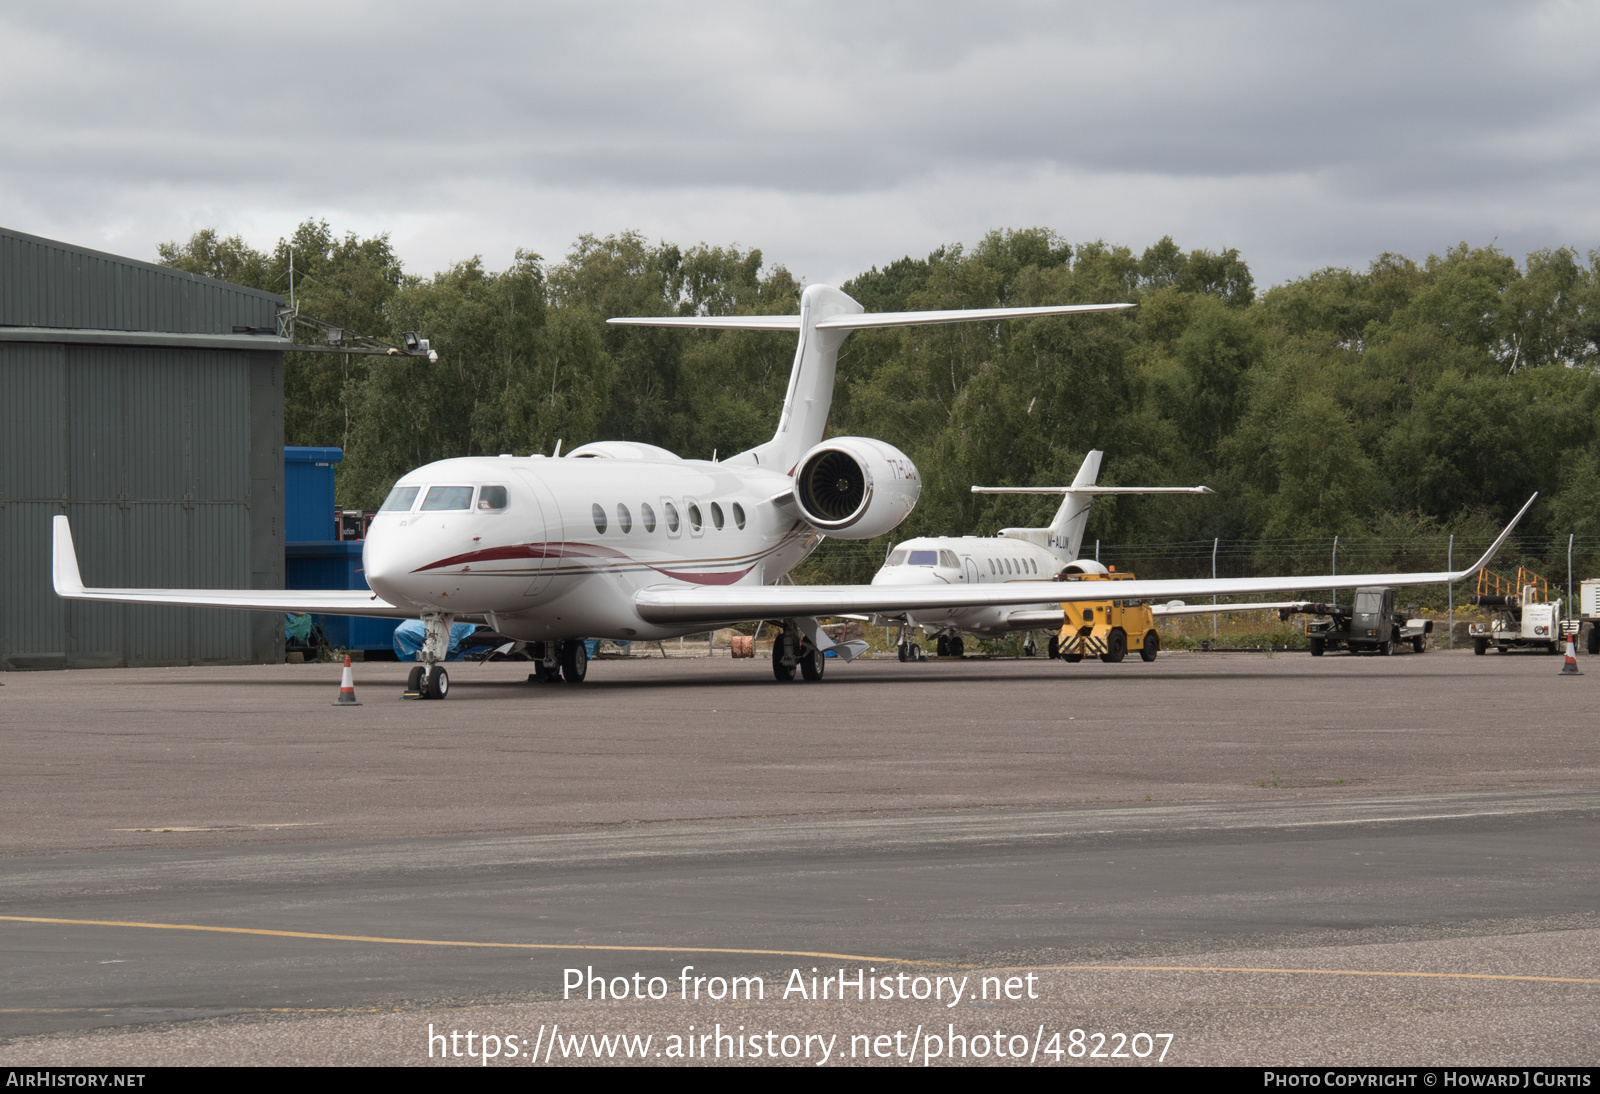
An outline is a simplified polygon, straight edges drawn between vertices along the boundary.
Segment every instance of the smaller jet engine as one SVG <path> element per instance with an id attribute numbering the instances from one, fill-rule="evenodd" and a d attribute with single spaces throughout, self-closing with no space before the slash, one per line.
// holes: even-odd
<path id="1" fill-rule="evenodd" d="M 920 497 L 921 483 L 919 473 L 910 459 L 896 447 L 876 439 L 847 437 L 828 440 L 811 449 L 800 461 L 793 479 L 795 503 L 807 522 L 829 535 L 846 539 L 868 539 L 895 529 L 911 512 Z"/>

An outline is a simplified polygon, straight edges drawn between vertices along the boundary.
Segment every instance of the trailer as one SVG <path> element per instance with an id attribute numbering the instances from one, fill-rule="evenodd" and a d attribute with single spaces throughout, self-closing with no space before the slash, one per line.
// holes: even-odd
<path id="1" fill-rule="evenodd" d="M 1590 625 L 1585 646 L 1589 655 L 1600 655 L 1600 578 L 1590 578 L 1583 581 L 1580 587 L 1580 608 L 1578 620 L 1568 622 L 1568 631 L 1575 636 L 1585 624 Z"/>
<path id="2" fill-rule="evenodd" d="M 1519 566 L 1514 580 L 1487 570 L 1480 571 L 1477 590 L 1470 600 L 1472 605 L 1494 609 L 1490 622 L 1470 624 L 1468 628 L 1475 655 L 1484 655 L 1491 646 L 1503 653 L 1516 649 L 1534 649 L 1553 654 L 1562 654 L 1563 636 L 1562 598 L 1551 598 L 1547 581 L 1530 570 Z"/>
<path id="3" fill-rule="evenodd" d="M 1322 656 L 1326 651 L 1343 649 L 1387 655 L 1407 644 L 1418 654 L 1426 650 L 1426 635 L 1432 632 L 1434 621 L 1410 616 L 1395 610 L 1397 591 L 1394 587 L 1369 586 L 1357 588 L 1352 604 L 1347 605 L 1315 603 L 1280 610 L 1279 618 L 1286 621 L 1296 613 L 1322 617 L 1305 623 L 1305 631 L 1312 656 Z"/>
<path id="4" fill-rule="evenodd" d="M 1153 662 L 1159 653 L 1160 641 L 1151 607 L 1146 601 L 1108 599 L 1101 601 L 1070 601 L 1062 603 L 1064 622 L 1054 642 L 1052 654 L 1069 663 L 1081 662 L 1085 656 L 1096 656 L 1105 663 L 1120 663 L 1130 650 L 1137 650 L 1142 661 Z M 1133 573 L 1065 575 L 1068 581 L 1116 581 L 1134 579 Z"/>

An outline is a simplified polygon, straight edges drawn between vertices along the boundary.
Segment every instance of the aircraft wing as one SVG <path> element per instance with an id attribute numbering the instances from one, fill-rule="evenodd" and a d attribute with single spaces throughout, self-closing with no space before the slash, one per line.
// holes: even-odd
<path id="1" fill-rule="evenodd" d="M 58 596 L 68 599 L 144 604 L 160 604 L 355 616 L 371 616 L 391 618 L 413 618 L 417 612 L 390 604 L 367 590 L 224 590 L 190 589 L 87 588 L 83 585 L 67 516 L 58 515 L 53 518 L 52 566 L 54 587 Z"/>
<path id="2" fill-rule="evenodd" d="M 1152 614 L 1158 619 L 1180 616 L 1298 608 L 1309 606 L 1310 601 L 1290 601 L 1235 603 L 1214 605 L 1168 604 L 1152 606 Z M 1057 628 L 1065 624 L 1064 612 L 1058 610 L 1013 611 L 1007 618 L 1007 625 L 1014 630 Z"/>
<path id="3" fill-rule="evenodd" d="M 1534 494 L 1476 563 L 1462 571 L 1205 579 L 1136 579 L 1113 582 L 1017 582 L 927 587 L 850 585 L 778 586 L 652 586 L 635 593 L 635 605 L 643 620 L 664 625 L 867 613 L 884 615 L 975 606 L 1037 605 L 1042 602 L 1098 601 L 1110 598 L 1164 602 L 1172 599 L 1219 595 L 1252 596 L 1308 590 L 1333 590 L 1375 585 L 1412 585 L 1457 583 L 1473 576 L 1488 563 L 1538 496 Z"/>

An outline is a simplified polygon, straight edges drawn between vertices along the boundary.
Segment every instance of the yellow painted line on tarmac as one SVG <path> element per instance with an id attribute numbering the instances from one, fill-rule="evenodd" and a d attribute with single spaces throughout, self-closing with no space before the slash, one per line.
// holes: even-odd
<path id="1" fill-rule="evenodd" d="M 1586 984 L 1600 984 L 1600 978 L 1587 978 L 1500 974 L 1406 971 L 1350 970 L 1210 966 L 1071 965 L 1067 966 L 1019 966 L 996 969 L 992 971 L 1112 971 L 1273 974 L 1390 978 L 1455 979 Z"/>
<path id="2" fill-rule="evenodd" d="M 555 944 L 417 939 L 276 930 L 272 929 L 130 921 L 87 920 L 43 917 L 0 916 L 0 921 L 8 922 L 205 932 L 332 941 L 440 947 L 511 949 L 551 951 L 586 951 L 726 954 L 730 955 L 802 957 L 918 966 L 957 967 L 948 963 L 824 952 L 684 946 L 641 946 L 590 944 Z"/>

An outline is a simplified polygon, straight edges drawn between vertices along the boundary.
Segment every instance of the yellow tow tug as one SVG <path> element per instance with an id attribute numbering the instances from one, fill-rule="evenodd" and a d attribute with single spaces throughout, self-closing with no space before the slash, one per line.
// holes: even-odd
<path id="1" fill-rule="evenodd" d="M 1060 659 L 1072 663 L 1080 662 L 1086 656 L 1096 656 L 1106 663 L 1120 663 L 1131 648 L 1136 649 L 1143 661 L 1153 662 L 1159 653 L 1160 641 L 1151 608 L 1146 602 L 1109 599 L 1102 601 L 1070 601 L 1062 603 L 1064 622 L 1057 639 Z M 1112 572 L 1105 574 L 1063 574 L 1065 581 L 1113 581 L 1133 579 L 1135 574 Z"/>

